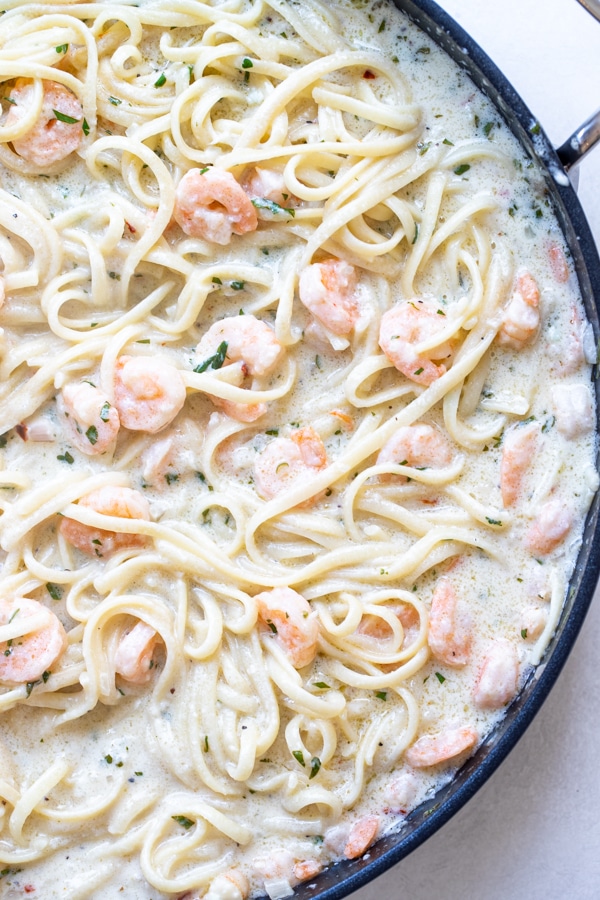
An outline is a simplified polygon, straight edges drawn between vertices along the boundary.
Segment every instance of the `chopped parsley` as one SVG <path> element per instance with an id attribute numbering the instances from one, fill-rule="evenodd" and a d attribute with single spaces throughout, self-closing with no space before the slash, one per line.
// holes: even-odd
<path id="1" fill-rule="evenodd" d="M 446 678 L 439 672 L 435 672 L 435 675 L 438 680 L 440 684 L 443 684 L 445 682 Z"/>
<path id="2" fill-rule="evenodd" d="M 251 202 L 256 209 L 262 209 L 275 214 L 284 213 L 293 218 L 295 217 L 295 209 L 284 207 L 274 201 L 264 198 L 254 198 Z"/>
<path id="3" fill-rule="evenodd" d="M 454 173 L 459 176 L 464 174 L 465 173 L 470 170 L 470 165 L 465 163 L 458 166 L 454 169 Z"/>
<path id="4" fill-rule="evenodd" d="M 321 767 L 321 762 L 319 758 L 315 756 L 311 760 L 311 769 L 310 773 L 309 778 L 310 779 L 314 778 L 318 773 Z"/>
<path id="5" fill-rule="evenodd" d="M 110 411 L 111 405 L 107 400 L 103 405 L 100 411 L 100 419 L 104 422 L 108 422 L 110 415 Z"/>
<path id="6" fill-rule="evenodd" d="M 376 693 L 375 691 L 375 696 L 379 699 L 383 701 L 387 701 L 387 692 L 385 691 L 377 691 Z"/>
<path id="7" fill-rule="evenodd" d="M 62 598 L 63 591 L 60 586 L 53 583 L 47 583 L 46 586 L 48 592 L 53 600 L 57 601 Z"/>
<path id="8" fill-rule="evenodd" d="M 194 373 L 204 373 L 209 367 L 215 370 L 220 369 L 223 365 L 225 361 L 229 342 L 223 341 L 218 347 L 214 355 L 210 357 L 194 368 Z"/>
<path id="9" fill-rule="evenodd" d="M 54 109 L 53 108 L 53 112 L 57 120 L 66 124 L 76 124 L 81 120 L 63 113 L 58 110 Z"/>
<path id="10" fill-rule="evenodd" d="M 181 815 L 174 815 L 170 817 L 175 821 L 175 822 L 181 826 L 186 830 L 188 830 L 194 825 L 194 821 L 185 816 Z"/>
<path id="11" fill-rule="evenodd" d="M 60 454 L 56 456 L 59 461 L 63 461 L 69 464 L 73 464 L 74 463 L 74 459 L 71 454 L 67 451 L 63 454 Z"/>
<path id="12" fill-rule="evenodd" d="M 154 83 L 154 86 L 158 88 L 159 87 L 163 86 L 166 82 L 166 76 L 164 72 L 162 72 Z"/>
<path id="13" fill-rule="evenodd" d="M 98 432 L 96 427 L 92 425 L 87 430 L 85 433 L 88 440 L 90 444 L 95 445 L 98 440 Z"/>
<path id="14" fill-rule="evenodd" d="M 306 765 L 304 759 L 303 752 L 300 750 L 293 750 L 292 754 L 299 764 L 303 767 Z"/>

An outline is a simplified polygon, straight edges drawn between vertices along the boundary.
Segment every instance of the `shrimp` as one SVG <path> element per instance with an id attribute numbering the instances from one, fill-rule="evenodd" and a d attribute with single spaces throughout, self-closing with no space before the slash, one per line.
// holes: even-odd
<path id="1" fill-rule="evenodd" d="M 124 634 L 119 643 L 114 658 L 115 672 L 128 682 L 135 684 L 144 684 L 150 681 L 155 663 L 153 657 L 156 644 L 160 641 L 160 637 L 154 629 L 140 619 L 131 629 Z"/>
<path id="2" fill-rule="evenodd" d="M 533 554 L 545 555 L 553 551 L 563 540 L 568 533 L 572 525 L 572 517 L 569 511 L 558 498 L 552 498 L 543 505 L 528 532 L 525 538 L 525 546 Z"/>
<path id="3" fill-rule="evenodd" d="M 430 340 L 443 330 L 445 325 L 445 315 L 439 315 L 442 311 L 423 301 L 413 300 L 393 307 L 381 317 L 379 340 L 379 346 L 393 365 L 408 378 L 418 384 L 428 386 L 446 372 L 446 366 L 438 361 L 451 357 L 452 349 L 448 341 L 444 341 L 432 349 L 420 354 L 417 351 L 418 343 Z"/>
<path id="4" fill-rule="evenodd" d="M 65 539 L 82 552 L 102 558 L 118 550 L 143 546 L 146 541 L 145 536 L 139 534 L 106 530 L 86 525 L 68 517 L 63 517 L 59 529 Z M 97 489 L 82 497 L 78 505 L 91 509 L 104 515 L 150 522 L 150 510 L 146 498 L 136 490 L 124 487 L 116 487 L 108 485 Z"/>
<path id="5" fill-rule="evenodd" d="M 570 274 L 568 263 L 564 252 L 561 246 L 556 244 L 551 244 L 548 249 L 548 256 L 552 273 L 556 281 L 560 283 L 565 283 L 568 281 Z"/>
<path id="6" fill-rule="evenodd" d="M 530 465 L 536 449 L 539 436 L 539 426 L 534 422 L 525 424 L 521 422 L 507 431 L 504 435 L 500 468 L 500 480 L 502 499 L 504 507 L 513 506 L 517 501 L 521 493 L 525 474 Z"/>
<path id="7" fill-rule="evenodd" d="M 384 445 L 377 458 L 377 465 L 392 463 L 398 465 L 406 465 L 419 468 L 442 468 L 450 464 L 453 458 L 452 448 L 444 435 L 431 425 L 422 423 L 414 425 L 400 427 Z M 407 479 L 403 476 L 396 476 L 403 482 Z"/>
<path id="8" fill-rule="evenodd" d="M 222 245 L 229 244 L 233 234 L 240 235 L 257 230 L 258 223 L 257 213 L 249 197 L 230 172 L 210 167 L 202 169 L 195 168 L 188 171 L 181 180 L 176 190 L 174 217 L 184 232 L 188 235 Z"/>
<path id="9" fill-rule="evenodd" d="M 448 579 L 442 578 L 437 584 L 433 594 L 429 619 L 429 628 L 428 643 L 434 658 L 452 667 L 459 668 L 464 666 L 468 663 L 471 649 L 472 638 L 471 633 L 471 621 L 469 615 L 460 608 L 460 602 L 457 597 L 454 588 Z"/>
<path id="10" fill-rule="evenodd" d="M 299 298 L 302 303 L 324 327 L 335 335 L 344 336 L 350 334 L 360 316 L 360 309 L 355 296 L 356 274 L 354 267 L 342 260 L 332 258 L 310 265 L 301 272 L 299 280 Z"/>
<path id="11" fill-rule="evenodd" d="M 595 423 L 594 406 L 590 389 L 586 384 L 573 384 L 557 385 L 552 388 L 551 399 L 553 410 L 559 432 L 569 439 L 573 439 L 589 432 L 594 428 Z"/>
<path id="12" fill-rule="evenodd" d="M 64 416 L 71 442 L 76 448 L 87 455 L 97 455 L 105 452 L 116 439 L 120 426 L 120 418 L 116 407 L 112 406 L 104 393 L 89 382 L 83 382 L 79 384 L 66 384 L 57 405 Z"/>
<path id="13" fill-rule="evenodd" d="M 182 377 L 178 370 L 165 360 L 153 357 L 136 357 L 122 356 L 117 361 L 115 370 L 114 389 L 114 402 L 119 414 L 121 424 L 130 430 L 157 433 L 173 421 L 184 405 L 186 397 L 186 388 Z"/>
<path id="14" fill-rule="evenodd" d="M 424 768 L 442 763 L 461 755 L 473 749 L 479 738 L 477 731 L 470 727 L 463 726 L 450 728 L 442 732 L 432 735 L 425 735 L 418 739 L 405 753 L 405 759 L 408 764 L 416 768 Z"/>
<path id="15" fill-rule="evenodd" d="M 525 640 L 534 640 L 541 635 L 546 625 L 548 618 L 548 614 L 547 610 L 536 606 L 529 606 L 524 609 L 522 613 L 519 631 L 521 636 Z"/>
<path id="16" fill-rule="evenodd" d="M 476 705 L 484 709 L 498 709 L 508 703 L 515 695 L 517 690 L 519 673 L 519 666 L 516 648 L 507 640 L 497 640 L 491 644 L 486 654 L 473 691 L 473 698 Z"/>
<path id="17" fill-rule="evenodd" d="M 271 326 L 251 315 L 227 317 L 214 323 L 202 337 L 195 350 L 195 356 L 198 363 L 197 371 L 204 371 L 210 367 L 219 368 L 213 362 L 218 359 L 222 366 L 240 362 L 242 376 L 248 375 L 260 377 L 269 375 L 280 362 L 285 352 Z M 251 423 L 268 411 L 265 403 L 253 404 L 245 404 L 210 396 L 213 404 L 238 421 Z"/>
<path id="18" fill-rule="evenodd" d="M 244 182 L 244 189 L 251 198 L 269 201 L 285 209 L 291 207 L 297 200 L 287 192 L 283 173 L 273 170 L 256 167 L 248 178 Z"/>
<path id="19" fill-rule="evenodd" d="M 379 817 L 375 815 L 369 815 L 358 820 L 352 827 L 344 849 L 344 856 L 348 859 L 355 859 L 361 856 L 372 844 L 375 840 L 379 829 Z"/>
<path id="20" fill-rule="evenodd" d="M 67 637 L 63 625 L 53 612 L 37 601 L 22 597 L 9 600 L 3 599 L 0 603 L 0 626 L 13 625 L 18 631 L 13 638 L 0 643 L 0 681 L 15 684 L 22 684 L 35 682 L 48 672 L 64 652 L 67 646 Z M 34 630 L 28 631 L 27 619 L 31 617 L 36 617 L 39 621 Z"/>
<path id="21" fill-rule="evenodd" d="M 268 628 L 277 644 L 284 650 L 294 668 L 303 668 L 315 659 L 319 634 L 319 627 L 316 614 L 302 595 L 290 588 L 276 588 L 261 593 L 255 596 L 260 621 Z"/>
<path id="22" fill-rule="evenodd" d="M 225 343 L 225 356 L 223 364 L 227 365 L 235 362 L 241 362 L 244 374 L 254 375 L 259 377 L 271 374 L 282 358 L 285 350 L 268 324 L 252 315 L 244 315 L 225 318 L 213 324 L 202 337 L 195 350 L 196 359 L 202 368 L 217 367 L 212 364 L 212 360 L 217 353 L 221 345 Z"/>
<path id="23" fill-rule="evenodd" d="M 313 475 L 327 466 L 327 459 L 325 447 L 319 435 L 310 427 L 305 427 L 291 433 L 290 437 L 278 437 L 266 446 L 256 461 L 254 467 L 255 482 L 259 494 L 266 499 L 272 499 L 282 492 L 290 489 L 300 482 L 306 482 Z"/>
<path id="24" fill-rule="evenodd" d="M 211 883 L 210 887 L 207 893 L 203 895 L 203 900 L 246 900 L 249 893 L 249 885 L 247 879 L 240 871 L 232 870 L 217 876 Z"/>
<path id="25" fill-rule="evenodd" d="M 299 882 L 305 881 L 314 877 L 322 871 L 323 867 L 322 863 L 315 859 L 305 859 L 294 864 L 293 871 L 294 878 Z"/>
<path id="26" fill-rule="evenodd" d="M 418 784 L 414 773 L 406 771 L 400 775 L 386 787 L 384 799 L 390 810 L 403 814 L 414 805 L 417 798 L 418 790 Z"/>
<path id="27" fill-rule="evenodd" d="M 73 93 L 58 82 L 44 80 L 42 84 L 43 90 L 42 104 L 37 122 L 22 136 L 12 141 L 12 145 L 17 154 L 27 161 L 41 168 L 50 166 L 65 159 L 80 146 L 83 138 L 83 109 L 79 100 Z M 26 115 L 34 100 L 34 84 L 31 80 L 18 78 L 10 94 L 11 106 L 4 125 L 8 127 L 17 125 Z"/>
<path id="28" fill-rule="evenodd" d="M 517 350 L 534 341 L 538 333 L 540 322 L 539 302 L 540 294 L 536 281 L 530 274 L 526 273 L 518 277 L 517 286 L 505 311 L 500 329 L 498 333 L 498 340 L 501 345 Z"/>

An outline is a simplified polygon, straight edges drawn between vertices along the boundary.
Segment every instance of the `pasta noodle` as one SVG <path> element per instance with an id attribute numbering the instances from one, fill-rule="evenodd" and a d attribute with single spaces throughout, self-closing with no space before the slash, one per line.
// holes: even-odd
<path id="1" fill-rule="evenodd" d="M 341 857 L 356 858 L 435 790 L 482 741 L 542 657 L 556 627 L 596 481 L 592 343 L 567 250 L 534 163 L 526 159 L 489 103 L 429 40 L 391 6 L 366 0 L 164 0 L 34 3 L 10 0 L 0 18 L 0 250 L 3 305 L 0 311 L 0 543 L 2 558 L 0 605 L 0 885 L 45 896 L 238 900 L 265 892 L 276 900 Z"/>

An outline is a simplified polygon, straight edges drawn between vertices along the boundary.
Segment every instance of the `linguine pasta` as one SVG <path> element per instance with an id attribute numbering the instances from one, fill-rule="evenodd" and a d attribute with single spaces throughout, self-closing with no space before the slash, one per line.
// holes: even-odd
<path id="1" fill-rule="evenodd" d="M 32 886 L 43 897 L 176 897 L 236 900 L 266 892 L 275 900 L 338 859 L 358 857 L 446 779 L 482 741 L 541 658 L 556 627 L 597 479 L 591 365 L 596 352 L 566 248 L 539 175 L 487 101 L 423 34 L 389 5 L 308 0 L 144 0 L 131 3 L 8 3 L 0 20 L 0 257 L 2 261 L 0 540 L 3 562 L 0 599 L 0 883 L 13 897 Z"/>

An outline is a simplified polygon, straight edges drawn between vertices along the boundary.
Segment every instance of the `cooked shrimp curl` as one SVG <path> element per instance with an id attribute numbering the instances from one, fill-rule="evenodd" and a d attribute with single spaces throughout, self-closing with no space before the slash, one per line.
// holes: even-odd
<path id="1" fill-rule="evenodd" d="M 314 263 L 303 270 L 299 279 L 299 298 L 302 303 L 324 327 L 334 334 L 347 337 L 355 326 L 360 314 L 360 309 L 355 294 L 357 277 L 354 267 L 342 260 L 331 258 L 321 262 Z"/>
<path id="2" fill-rule="evenodd" d="M 182 377 L 178 370 L 165 360 L 153 357 L 138 357 L 122 356 L 117 360 L 114 383 L 114 403 L 118 411 L 121 424 L 131 430 L 157 433 L 171 423 L 183 407 L 186 397 L 186 388 Z"/>
<path id="3" fill-rule="evenodd" d="M 211 167 L 201 169 L 195 168 L 188 171 L 181 180 L 176 190 L 174 218 L 186 234 L 222 245 L 229 245 L 233 234 L 240 235 L 257 230 L 258 222 L 256 210 L 247 194 L 231 173 Z"/>
<path id="4" fill-rule="evenodd" d="M 470 657 L 472 638 L 471 628 L 472 624 L 468 613 L 461 607 L 459 599 L 453 586 L 447 578 L 442 578 L 437 584 L 433 594 L 429 619 L 429 628 L 428 643 L 434 658 L 452 667 L 458 668 L 466 665 Z"/>
<path id="5" fill-rule="evenodd" d="M 284 348 L 277 338 L 274 331 L 268 324 L 252 315 L 228 317 L 214 323 L 202 337 L 195 350 L 195 359 L 200 371 L 210 371 L 210 368 L 219 368 L 211 363 L 220 353 L 223 366 L 240 362 L 240 381 L 247 375 L 261 377 L 271 374 L 284 356 Z M 214 405 L 224 410 L 231 417 L 243 422 L 253 422 L 267 411 L 266 403 L 244 404 L 223 399 L 210 395 Z"/>
<path id="6" fill-rule="evenodd" d="M 514 506 L 521 495 L 526 473 L 530 466 L 534 456 L 539 438 L 540 431 L 538 423 L 520 423 L 507 431 L 503 439 L 500 472 L 500 479 L 502 499 L 505 507 Z"/>
<path id="7" fill-rule="evenodd" d="M 139 547 L 145 545 L 146 537 L 140 534 L 106 530 L 86 525 L 68 517 L 63 517 L 59 529 L 63 537 L 72 545 L 84 553 L 101 558 L 105 557 L 118 550 Z M 78 505 L 108 516 L 135 520 L 150 521 L 150 509 L 146 498 L 136 490 L 124 487 L 105 486 L 91 492 L 80 499 Z"/>
<path id="8" fill-rule="evenodd" d="M 17 154 L 27 161 L 41 168 L 45 168 L 65 159 L 80 146 L 83 138 L 83 108 L 77 97 L 63 85 L 54 81 L 44 80 L 42 84 L 43 92 L 41 107 L 38 118 L 32 127 L 22 136 L 13 140 L 12 145 Z M 4 125 L 8 127 L 17 125 L 27 114 L 34 102 L 35 94 L 34 83 L 28 79 L 18 78 L 10 93 L 11 105 Z"/>
<path id="9" fill-rule="evenodd" d="M 91 456 L 103 453 L 115 442 L 120 426 L 119 412 L 109 401 L 107 396 L 100 390 L 88 382 L 77 384 L 66 384 L 58 400 L 58 406 L 64 417 L 71 443 L 80 451 Z"/>
<path id="10" fill-rule="evenodd" d="M 36 600 L 21 597 L 0 602 L 0 627 L 10 625 L 14 626 L 16 636 L 0 643 L 0 681 L 12 684 L 22 684 L 35 682 L 47 672 L 61 656 L 67 647 L 67 637 L 63 625 L 53 612 Z M 28 630 L 27 620 L 33 617 L 37 620 L 34 630 Z"/>
<path id="11" fill-rule="evenodd" d="M 432 735 L 425 735 L 418 739 L 405 753 L 405 759 L 408 764 L 416 768 L 424 768 L 443 763 L 473 749 L 479 738 L 477 731 L 470 727 L 453 727 Z"/>
<path id="12" fill-rule="evenodd" d="M 319 633 L 319 627 L 316 615 L 304 597 L 291 588 L 278 588 L 255 595 L 255 600 L 257 604 L 259 620 L 272 635 L 273 640 L 284 650 L 294 668 L 302 668 L 312 662 L 315 658 Z"/>
<path id="13" fill-rule="evenodd" d="M 270 499 L 304 481 L 309 481 L 312 476 L 327 466 L 327 457 L 324 445 L 318 434 L 310 427 L 305 427 L 291 433 L 290 437 L 278 437 L 266 446 L 255 462 L 254 471 L 256 486 L 259 494 L 266 499 Z"/>
<path id="14" fill-rule="evenodd" d="M 442 433 L 432 426 L 424 423 L 400 427 L 384 445 L 377 458 L 377 465 L 390 463 L 398 465 L 406 465 L 418 468 L 443 468 L 451 463 L 453 458 L 452 448 L 448 441 Z M 394 476 L 402 481 L 406 481 L 405 476 Z"/>
<path id="15" fill-rule="evenodd" d="M 500 329 L 498 333 L 498 341 L 501 345 L 517 350 L 534 341 L 538 333 L 540 322 L 540 313 L 539 308 L 540 292 L 535 279 L 527 273 L 518 277 L 517 286 L 505 311 Z"/>
<path id="16" fill-rule="evenodd" d="M 133 627 L 124 634 L 119 643 L 114 658 L 115 672 L 126 681 L 133 684 L 146 684 L 151 680 L 154 663 L 154 651 L 156 646 L 160 641 L 160 637 L 152 627 L 140 619 Z"/>
<path id="17" fill-rule="evenodd" d="M 399 304 L 386 312 L 381 318 L 379 338 L 379 346 L 393 365 L 409 379 L 420 385 L 429 386 L 446 372 L 446 367 L 441 361 L 451 357 L 452 349 L 449 341 L 442 341 L 431 349 L 420 353 L 419 344 L 433 340 L 444 328 L 447 321 L 438 308 L 424 301 L 413 300 Z"/>

